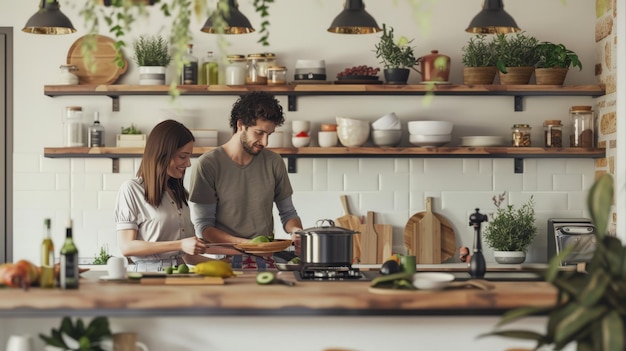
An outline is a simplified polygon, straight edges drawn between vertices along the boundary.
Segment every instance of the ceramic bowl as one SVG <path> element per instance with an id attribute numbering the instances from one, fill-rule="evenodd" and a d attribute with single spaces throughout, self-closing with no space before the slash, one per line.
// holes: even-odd
<path id="1" fill-rule="evenodd" d="M 318 143 L 320 147 L 333 147 L 337 145 L 338 139 L 337 132 L 335 131 L 320 131 L 318 134 Z"/>
<path id="2" fill-rule="evenodd" d="M 453 127 L 453 123 L 446 121 L 408 121 L 408 127 L 410 134 L 423 135 L 442 135 L 451 134 Z"/>
<path id="3" fill-rule="evenodd" d="M 310 142 L 310 138 L 309 136 L 303 137 L 293 136 L 292 139 L 292 143 L 294 147 L 298 148 L 302 147 L 306 147 L 308 146 Z"/>
<path id="4" fill-rule="evenodd" d="M 285 141 L 285 133 L 282 131 L 275 131 L 275 132 L 270 135 L 269 134 L 267 147 L 271 148 L 275 148 L 284 147 Z"/>
<path id="5" fill-rule="evenodd" d="M 373 130 L 397 130 L 401 129 L 401 124 L 400 120 L 394 112 L 385 115 L 379 118 L 371 124 Z"/>
<path id="6" fill-rule="evenodd" d="M 409 137 L 409 142 L 413 145 L 422 147 L 427 146 L 443 146 L 451 141 L 451 137 L 449 134 L 445 135 L 421 135 L 411 134 Z"/>
<path id="7" fill-rule="evenodd" d="M 336 133 L 337 128 L 337 124 L 321 124 L 321 131 L 335 131 Z"/>
<path id="8" fill-rule="evenodd" d="M 420 272 L 413 275 L 413 284 L 417 289 L 426 290 L 440 290 L 444 288 L 451 282 L 454 280 L 454 275 L 448 273 L 432 272 Z"/>
<path id="9" fill-rule="evenodd" d="M 291 122 L 292 130 L 293 134 L 297 134 L 301 132 L 304 132 L 309 133 L 310 129 L 310 121 L 303 121 L 299 120 L 297 121 L 293 121 Z"/>
<path id="10" fill-rule="evenodd" d="M 339 124 L 337 129 L 337 133 L 339 140 L 341 144 L 347 147 L 359 147 L 366 143 L 369 137 L 370 131 L 370 126 L 368 122 L 362 121 L 358 123 L 346 125 Z"/>
<path id="11" fill-rule="evenodd" d="M 402 134 L 402 130 L 371 130 L 372 139 L 373 143 L 378 146 L 397 146 L 400 142 Z"/>

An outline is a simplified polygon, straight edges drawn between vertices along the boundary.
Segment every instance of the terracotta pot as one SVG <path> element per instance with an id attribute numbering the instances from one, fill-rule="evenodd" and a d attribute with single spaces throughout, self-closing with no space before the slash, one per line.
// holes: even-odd
<path id="1" fill-rule="evenodd" d="M 541 85 L 563 85 L 565 79 L 568 72 L 568 68 L 536 68 L 535 71 L 536 84 Z"/>
<path id="2" fill-rule="evenodd" d="M 528 67 L 506 67 L 507 73 L 503 73 L 500 71 L 498 71 L 499 78 L 500 80 L 500 84 L 510 85 L 523 84 L 529 84 L 530 79 L 535 69 L 534 67 L 530 66 Z"/>
<path id="3" fill-rule="evenodd" d="M 449 78 L 450 66 L 450 57 L 439 53 L 438 50 L 431 50 L 431 54 L 417 58 L 421 69 L 422 81 L 427 82 L 431 81 L 442 82 L 447 82 Z"/>
<path id="4" fill-rule="evenodd" d="M 493 84 L 497 69 L 494 65 L 489 67 L 463 67 L 463 78 L 464 84 L 469 85 L 476 85 Z"/>

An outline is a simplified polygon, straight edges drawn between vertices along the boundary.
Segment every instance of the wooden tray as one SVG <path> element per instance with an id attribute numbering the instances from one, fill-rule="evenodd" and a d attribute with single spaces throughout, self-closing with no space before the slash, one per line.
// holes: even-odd
<path id="1" fill-rule="evenodd" d="M 123 57 L 123 67 L 118 67 L 116 62 L 114 61 L 116 53 L 114 40 L 108 37 L 101 35 L 96 35 L 96 48 L 94 52 L 94 70 L 90 71 L 85 65 L 82 50 L 83 44 L 87 36 L 84 36 L 76 40 L 71 46 L 67 55 L 67 64 L 75 65 L 78 69 L 75 73 L 79 79 L 79 84 L 114 84 L 122 74 L 126 72 L 128 65 L 126 59 Z"/>
<path id="2" fill-rule="evenodd" d="M 292 240 L 277 240 L 272 242 L 250 243 L 245 243 L 235 244 L 234 247 L 239 250 L 243 251 L 247 253 L 256 254 L 271 253 L 278 252 L 282 251 L 286 249 L 292 244 Z"/>

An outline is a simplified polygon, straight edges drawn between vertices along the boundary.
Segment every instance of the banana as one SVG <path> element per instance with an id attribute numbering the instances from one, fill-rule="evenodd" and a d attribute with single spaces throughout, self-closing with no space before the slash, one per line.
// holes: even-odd
<path id="1" fill-rule="evenodd" d="M 226 278 L 231 277 L 235 275 L 230 264 L 223 261 L 215 260 L 211 261 L 208 261 L 197 264 L 194 268 L 194 272 L 203 276 L 218 277 Z"/>

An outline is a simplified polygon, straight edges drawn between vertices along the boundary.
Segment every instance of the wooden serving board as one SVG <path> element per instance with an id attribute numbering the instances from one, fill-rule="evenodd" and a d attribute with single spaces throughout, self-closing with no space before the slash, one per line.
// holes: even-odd
<path id="1" fill-rule="evenodd" d="M 84 36 L 76 40 L 71 46 L 67 55 L 67 64 L 75 65 L 78 69 L 75 73 L 79 79 L 79 84 L 114 84 L 123 73 L 127 72 L 128 64 L 125 58 L 123 58 L 123 67 L 118 67 L 114 59 L 116 55 L 115 45 L 115 41 L 111 38 L 101 35 L 96 35 L 96 39 L 95 43 L 96 47 L 93 53 L 94 64 L 93 71 L 86 66 L 84 60 L 84 56 L 82 52 L 83 45 L 88 36 Z"/>
<path id="2" fill-rule="evenodd" d="M 207 277 L 198 276 L 194 277 L 183 277 L 149 278 L 141 278 L 141 285 L 224 285 L 224 279 L 220 277 Z"/>
<path id="3" fill-rule="evenodd" d="M 416 263 L 421 264 L 435 264 L 442 263 L 454 256 L 456 249 L 455 234 L 454 229 L 448 220 L 442 215 L 432 212 L 437 221 L 430 222 L 433 227 L 436 222 L 438 231 L 434 228 L 428 230 L 428 223 L 423 223 L 420 225 L 422 219 L 427 216 L 427 211 L 423 211 L 415 214 L 409 219 L 405 227 L 403 238 L 408 254 L 416 256 Z M 437 231 L 439 234 L 439 242 L 433 245 L 433 236 L 437 236 Z M 426 255 L 420 255 L 425 250 L 429 250 Z M 435 256 L 439 251 L 439 257 Z"/>
<path id="4" fill-rule="evenodd" d="M 473 288 L 483 290 L 490 290 L 494 288 L 494 285 L 486 281 L 477 279 L 473 280 L 454 282 L 450 282 L 443 290 L 448 290 L 469 288 Z M 417 289 L 413 290 L 403 289 L 381 288 L 373 287 L 369 287 L 368 290 L 369 292 L 377 294 L 390 295 L 407 295 L 414 294 L 422 292 L 431 292 L 434 290 L 423 290 Z"/>
<path id="5" fill-rule="evenodd" d="M 343 228 L 349 229 L 353 231 L 359 232 L 359 234 L 353 235 L 353 263 L 359 263 L 360 261 L 361 253 L 360 249 L 361 245 L 361 234 L 364 228 L 361 227 L 361 221 L 359 216 L 351 214 L 349 210 L 348 204 L 348 200 L 346 195 L 341 195 L 340 198 L 344 212 L 344 215 L 336 219 L 336 225 Z"/>
<path id="6" fill-rule="evenodd" d="M 374 223 L 374 228 L 377 234 L 376 264 L 382 264 L 384 260 L 392 255 L 393 245 L 393 226 L 390 224 L 378 224 Z M 361 224 L 359 229 L 356 230 L 364 234 L 365 230 L 366 224 Z M 358 244 L 353 241 L 355 248 L 359 252 L 361 252 L 360 241 Z M 359 262 L 355 261 L 354 263 L 362 263 L 359 256 Z"/>

